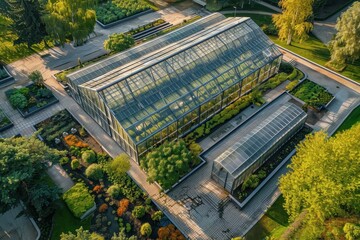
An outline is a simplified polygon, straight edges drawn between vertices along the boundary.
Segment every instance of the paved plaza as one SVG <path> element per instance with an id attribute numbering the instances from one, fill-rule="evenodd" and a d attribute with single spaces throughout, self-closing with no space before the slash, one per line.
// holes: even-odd
<path id="1" fill-rule="evenodd" d="M 216 239 L 221 240 L 245 234 L 261 217 L 276 199 L 280 193 L 277 187 L 278 177 L 287 171 L 285 166 L 270 180 L 245 208 L 241 210 L 230 201 L 226 205 L 221 219 L 217 210 L 219 201 L 226 200 L 226 194 L 215 184 L 210 180 L 212 161 L 209 162 L 167 194 L 161 194 L 157 185 L 146 183 L 146 175 L 134 161 L 129 174 L 154 200 L 161 210 L 165 212 L 173 223 L 190 239 Z M 75 65 L 79 56 L 83 60 L 93 58 L 103 53 L 102 42 L 111 31 L 124 32 L 133 27 L 154 20 L 162 14 L 171 21 L 181 21 L 194 15 L 199 10 L 191 8 L 181 12 L 175 8 L 171 7 L 158 12 L 145 15 L 126 24 L 117 26 L 113 29 L 104 30 L 96 28 L 99 36 L 92 39 L 85 45 L 75 49 L 71 45 L 67 45 L 63 48 L 57 48 L 49 50 L 50 56 L 44 59 L 37 54 L 10 64 L 9 68 L 17 81 L 15 86 L 25 84 L 27 74 L 35 70 L 41 71 L 46 80 L 46 84 L 53 92 L 55 96 L 59 99 L 59 103 L 28 118 L 24 119 L 14 110 L 10 106 L 4 95 L 4 90 L 0 90 L 0 105 L 16 126 L 0 134 L 3 138 L 19 134 L 27 136 L 34 132 L 33 125 L 49 117 L 60 110 L 66 108 L 103 147 L 113 157 L 123 152 L 113 139 L 106 134 L 62 88 L 52 75 L 60 70 Z M 328 111 L 315 126 L 316 129 L 324 129 L 330 133 L 337 127 L 349 112 L 359 104 L 360 86 L 347 81 L 342 78 L 287 52 L 284 59 L 293 60 L 297 63 L 296 67 L 307 73 L 310 79 L 326 87 L 330 92 L 336 96 L 336 100 L 329 106 Z M 245 110 L 199 143 L 206 150 L 220 138 L 225 135 L 254 113 L 259 108 L 255 106 Z M 270 101 L 285 90 L 286 82 L 265 95 L 265 100 Z M 55 167 L 59 171 L 61 174 L 61 167 Z M 64 188 L 68 187 L 65 183 Z"/>

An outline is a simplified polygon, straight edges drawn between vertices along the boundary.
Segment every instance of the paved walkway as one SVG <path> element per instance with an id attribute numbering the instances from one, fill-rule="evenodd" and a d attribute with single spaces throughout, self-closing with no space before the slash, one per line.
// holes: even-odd
<path id="1" fill-rule="evenodd" d="M 277 187 L 277 177 L 287 170 L 283 168 L 244 209 L 240 210 L 230 203 L 225 207 L 223 218 L 219 218 L 212 201 L 208 196 L 212 194 L 209 190 L 209 172 L 211 164 L 207 164 L 185 181 L 167 195 L 159 193 L 159 188 L 155 185 L 151 185 L 146 182 L 146 174 L 140 169 L 138 165 L 133 162 L 129 173 L 132 177 L 142 188 L 148 192 L 160 207 L 180 229 L 183 232 L 191 239 L 228 239 L 234 236 L 243 235 L 258 221 L 265 211 L 276 199 L 279 194 Z M 20 82 L 27 73 L 36 70 L 42 71 L 46 81 L 46 83 L 60 101 L 56 107 L 60 109 L 65 108 L 69 110 L 73 115 L 86 129 L 104 148 L 111 156 L 115 156 L 124 151 L 81 109 L 70 96 L 69 97 L 52 76 L 58 70 L 51 67 L 55 62 L 59 63 L 66 59 L 66 53 L 61 53 L 58 59 L 52 59 L 45 61 L 36 55 L 16 62 L 11 65 L 12 71 L 16 73 Z M 308 73 L 310 79 L 314 80 L 328 87 L 331 92 L 337 96 L 339 101 L 331 110 L 319 127 L 329 129 L 349 112 L 359 99 L 359 96 L 352 90 L 339 84 L 343 83 L 351 87 L 352 85 L 343 80 L 339 77 L 307 62 L 296 58 L 290 54 L 286 54 L 285 58 L 291 58 L 298 62 L 297 67 Z M 189 198 L 201 197 L 202 203 L 190 209 L 184 206 L 183 201 Z M 25 123 L 33 124 L 36 120 L 21 119 Z M 279 89 L 268 96 L 269 99 L 280 93 Z M 45 118 L 47 114 L 39 113 L 41 118 Z M 75 50 L 68 53 L 74 58 Z M 251 109 L 243 112 L 242 114 L 250 114 Z M 25 132 L 26 126 L 19 130 Z M 353 89 L 359 93 L 360 89 Z"/>

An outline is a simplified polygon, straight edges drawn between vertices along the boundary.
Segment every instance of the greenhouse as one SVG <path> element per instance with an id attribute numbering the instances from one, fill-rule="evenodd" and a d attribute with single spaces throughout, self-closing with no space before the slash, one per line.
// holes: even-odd
<path id="1" fill-rule="evenodd" d="M 166 141 L 172 141 L 188 133 L 197 126 L 241 96 L 247 93 L 258 84 L 266 80 L 277 72 L 281 61 L 281 54 L 276 47 L 255 23 L 249 18 L 226 18 L 219 13 L 215 13 L 198 20 L 181 28 L 108 58 L 95 64 L 68 75 L 71 94 L 90 116 L 110 135 L 136 160 L 150 149 Z"/>
<path id="2" fill-rule="evenodd" d="M 214 159 L 212 171 L 212 178 L 218 183 L 231 193 L 248 177 L 264 164 L 269 157 L 299 130 L 304 126 L 307 115 L 301 108 L 290 102 L 280 103 L 283 100 L 278 98 L 277 102 L 267 107 L 243 125 L 242 125 L 218 144 L 216 153 L 211 155 Z M 280 98 L 289 98 L 286 95 Z"/>

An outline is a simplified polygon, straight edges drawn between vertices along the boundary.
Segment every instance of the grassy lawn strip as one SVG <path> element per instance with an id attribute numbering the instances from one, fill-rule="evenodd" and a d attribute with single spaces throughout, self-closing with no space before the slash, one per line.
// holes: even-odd
<path id="1" fill-rule="evenodd" d="M 359 122 L 360 122 L 360 106 L 359 106 L 353 110 L 350 114 L 340 126 L 335 133 L 337 133 L 346 130 L 350 128 L 355 124 Z"/>
<path id="2" fill-rule="evenodd" d="M 70 231 L 73 232 L 78 228 L 82 226 L 85 230 L 90 230 L 91 218 L 90 216 L 82 221 L 74 216 L 70 211 L 64 202 L 65 201 L 59 200 L 58 205 L 58 207 L 55 213 L 53 220 L 53 229 L 52 233 L 51 240 L 59 240 L 62 232 L 66 233 Z"/>
<path id="3" fill-rule="evenodd" d="M 26 44 L 14 45 L 13 42 L 17 37 L 15 33 L 13 33 L 10 29 L 11 20 L 0 14 L 0 60 L 5 63 L 8 64 L 12 62 L 28 56 L 41 51 L 45 50 L 45 47 L 43 43 L 39 44 L 32 45 L 32 49 L 29 49 Z"/>
<path id="4" fill-rule="evenodd" d="M 267 236 L 271 236 L 275 239 L 278 239 L 286 229 L 289 224 L 288 221 L 288 216 L 286 212 L 283 207 L 284 199 L 281 195 L 268 210 L 265 215 L 261 218 L 245 236 L 246 239 L 258 240 L 262 240 Z"/>
<path id="5" fill-rule="evenodd" d="M 326 45 L 324 44 L 311 33 L 308 40 L 301 42 L 303 43 L 293 42 L 290 46 L 285 43 L 281 41 L 275 36 L 268 36 L 272 41 L 280 46 L 285 48 L 301 56 L 321 65 L 325 67 L 326 62 L 328 62 L 330 58 L 330 52 Z M 360 62 L 359 60 L 352 64 L 347 64 L 345 70 L 339 73 L 360 83 Z M 272 21 L 271 16 L 262 15 L 256 14 L 246 14 L 240 13 L 236 16 L 250 17 L 256 23 L 261 27 L 266 24 L 270 24 Z M 229 14 L 224 16 L 232 17 L 234 14 Z"/>

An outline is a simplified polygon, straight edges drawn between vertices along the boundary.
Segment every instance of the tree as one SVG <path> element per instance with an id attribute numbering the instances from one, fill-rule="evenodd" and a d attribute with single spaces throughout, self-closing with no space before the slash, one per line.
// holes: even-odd
<path id="1" fill-rule="evenodd" d="M 304 40 L 308 37 L 307 33 L 312 29 L 313 25 L 309 20 L 313 13 L 312 9 L 312 5 L 314 0 L 280 0 L 279 5 L 282 9 L 282 13 L 273 15 L 273 22 L 279 30 L 279 39 L 285 41 L 289 45 L 290 45 L 294 37 L 301 42 L 303 40 Z"/>
<path id="2" fill-rule="evenodd" d="M 103 171 L 100 165 L 94 163 L 87 167 L 85 174 L 89 179 L 95 180 L 99 180 L 103 178 Z"/>
<path id="3" fill-rule="evenodd" d="M 338 19 L 335 27 L 338 32 L 336 34 L 333 40 L 330 41 L 329 46 L 331 53 L 331 57 L 330 64 L 344 66 L 346 63 L 346 61 L 351 61 L 353 62 L 360 58 L 360 2 L 356 1 L 352 5 L 349 9 L 342 14 Z"/>
<path id="4" fill-rule="evenodd" d="M 11 28 L 16 34 L 18 38 L 14 40 L 14 44 L 26 43 L 29 49 L 33 44 L 40 43 L 43 39 L 46 45 L 44 38 L 47 34 L 46 31 L 45 26 L 41 18 L 41 14 L 43 10 L 38 0 L 5 0 L 8 5 L 8 12 L 7 16 L 11 18 L 13 22 Z"/>
<path id="5" fill-rule="evenodd" d="M 124 153 L 122 154 L 121 154 L 108 163 L 105 168 L 107 173 L 111 179 L 118 179 L 122 178 L 125 174 L 130 168 L 131 165 L 130 164 L 129 156 Z"/>
<path id="6" fill-rule="evenodd" d="M 33 71 L 31 74 L 30 73 L 28 77 L 36 86 L 40 87 L 43 87 L 44 85 L 44 80 L 42 75 L 40 71 L 36 70 L 37 71 Z"/>
<path id="7" fill-rule="evenodd" d="M 175 239 L 178 240 L 185 240 L 185 238 L 178 229 L 177 230 L 173 224 L 169 224 L 169 225 L 162 227 L 161 226 L 158 230 L 158 239 L 161 240 Z"/>
<path id="8" fill-rule="evenodd" d="M 51 149 L 33 135 L 32 137 L 28 138 L 23 137 L 15 138 L 6 138 L 0 140 L 0 183 L 1 187 L 0 204 L 0 213 L 3 213 L 18 204 L 20 199 L 24 199 L 28 196 L 39 198 L 43 197 L 47 199 L 51 199 L 50 195 L 54 193 L 52 190 L 47 189 L 43 192 L 44 188 L 36 192 L 33 188 L 37 179 L 46 174 L 45 170 L 47 166 L 46 162 L 50 160 L 56 162 L 64 153 L 54 149 Z M 45 201 L 39 204 L 46 204 Z"/>
<path id="9" fill-rule="evenodd" d="M 105 40 L 104 44 L 104 48 L 107 50 L 116 52 L 120 52 L 125 50 L 131 47 L 135 44 L 134 38 L 129 34 L 117 33 L 113 34 L 111 34 L 107 40 Z"/>
<path id="10" fill-rule="evenodd" d="M 151 225 L 149 223 L 145 223 L 141 225 L 140 232 L 142 236 L 150 237 L 149 236 L 151 235 L 152 231 Z"/>
<path id="11" fill-rule="evenodd" d="M 346 240 L 353 240 L 360 239 L 360 226 L 356 225 L 352 223 L 346 223 L 343 228 L 343 230 L 345 234 Z"/>
<path id="12" fill-rule="evenodd" d="M 358 198 L 360 177 L 360 123 L 353 127 L 330 138 L 323 132 L 318 132 L 312 135 L 308 135 L 305 141 L 298 145 L 296 154 L 292 159 L 292 163 L 289 165 L 290 171 L 280 179 L 280 189 L 283 194 L 285 201 L 284 207 L 289 214 L 291 220 L 294 220 L 302 210 L 307 212 L 308 222 L 310 224 L 315 235 L 320 230 L 318 226 L 328 219 L 335 216 L 339 217 L 348 214 L 360 214 L 360 206 Z"/>
<path id="13" fill-rule="evenodd" d="M 52 38 L 57 40 L 62 44 L 66 42 L 66 37 L 71 36 L 76 46 L 83 44 L 86 39 L 94 30 L 95 25 L 96 21 L 96 15 L 94 10 L 95 4 L 95 0 L 49 0 L 46 6 L 46 10 L 49 12 L 43 18 L 45 23 L 47 32 L 49 33 Z"/>
<path id="14" fill-rule="evenodd" d="M 135 206 L 135 207 L 132 212 L 132 216 L 139 219 L 143 217 L 145 214 L 145 208 L 142 206 Z"/>
<path id="15" fill-rule="evenodd" d="M 54 202 L 59 199 L 59 194 L 61 193 L 60 189 L 56 186 L 51 186 L 43 182 L 38 182 L 35 184 L 29 189 L 29 193 L 28 198 L 30 202 L 30 203 L 35 209 L 39 215 L 39 217 L 44 217 L 48 216 L 55 210 L 55 206 Z"/>
<path id="16" fill-rule="evenodd" d="M 78 228 L 80 229 L 76 229 L 76 234 L 74 234 L 70 232 L 66 233 L 62 233 L 60 236 L 60 240 L 104 240 L 104 237 L 96 233 L 91 233 L 87 230 L 84 230 L 83 227 Z"/>
<path id="17" fill-rule="evenodd" d="M 117 236 L 114 232 L 114 234 L 111 239 L 112 240 L 137 240 L 137 237 L 136 236 L 132 236 L 128 238 L 125 233 L 125 229 L 122 229 L 118 234 Z"/>

